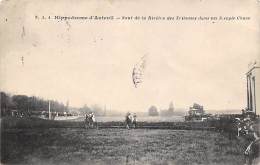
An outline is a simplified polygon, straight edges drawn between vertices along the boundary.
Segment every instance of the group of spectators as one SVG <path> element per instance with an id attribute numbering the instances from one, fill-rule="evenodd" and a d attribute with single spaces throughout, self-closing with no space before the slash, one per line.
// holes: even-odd
<path id="1" fill-rule="evenodd" d="M 247 147 L 244 153 L 245 157 L 245 164 L 248 165 L 256 164 L 260 163 L 260 151 L 259 153 L 260 145 L 260 139 L 259 126 L 259 122 L 252 120 L 249 116 L 238 122 L 238 136 L 249 135 L 251 135 L 252 139 L 250 143 Z"/>
<path id="2" fill-rule="evenodd" d="M 249 165 L 256 164 L 260 163 L 260 155 L 259 151 L 260 145 L 259 122 L 257 118 L 249 115 L 247 115 L 240 118 L 235 118 L 235 122 L 231 122 L 227 127 L 230 127 L 230 125 L 235 125 L 237 129 L 237 137 L 244 137 L 251 140 L 249 141 L 251 141 L 244 152 L 245 158 L 245 165 Z M 229 129 L 228 131 L 230 132 L 233 131 Z"/>

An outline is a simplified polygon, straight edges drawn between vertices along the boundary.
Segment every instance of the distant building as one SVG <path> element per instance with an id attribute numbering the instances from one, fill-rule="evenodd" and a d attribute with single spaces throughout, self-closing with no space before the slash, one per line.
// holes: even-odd
<path id="1" fill-rule="evenodd" d="M 188 112 L 190 116 L 197 116 L 204 115 L 205 112 L 204 111 L 203 106 L 200 105 L 196 103 L 194 103 L 192 107 L 190 107 Z"/>
<path id="2" fill-rule="evenodd" d="M 260 107 L 259 109 L 260 103 L 260 80 L 259 75 L 260 77 L 260 71 L 259 62 L 256 61 L 250 64 L 249 65 L 249 70 L 246 74 L 247 78 L 247 111 L 253 112 L 257 115 L 260 115 Z M 256 90 L 257 89 L 259 90 Z"/>
<path id="3" fill-rule="evenodd" d="M 203 106 L 200 105 L 196 103 L 194 103 L 192 107 L 189 108 L 188 115 L 185 116 L 185 121 L 201 121 L 208 120 L 206 119 L 210 116 L 206 114 L 205 113 Z"/>

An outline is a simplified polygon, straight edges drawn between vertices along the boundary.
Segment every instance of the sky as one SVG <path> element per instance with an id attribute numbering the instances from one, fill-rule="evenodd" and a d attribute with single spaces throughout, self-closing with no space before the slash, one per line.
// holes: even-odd
<path id="1" fill-rule="evenodd" d="M 62 1 L 40 0 L 36 2 L 31 0 L 15 0 L 0 2 L 0 89 L 11 94 L 22 94 L 38 96 L 43 98 L 57 100 L 63 102 L 69 101 L 71 106 L 81 107 L 85 104 L 90 105 L 97 104 L 121 111 L 146 111 L 152 104 L 161 109 L 167 109 L 171 100 L 175 107 L 187 108 L 195 102 L 203 105 L 207 109 L 241 109 L 246 107 L 246 79 L 245 74 L 248 70 L 248 63 L 259 59 L 260 52 L 259 45 L 260 41 L 259 34 L 260 7 L 259 2 L 254 0 L 242 1 L 225 0 L 217 1 L 211 1 L 167 0 L 162 3 L 154 0 L 112 1 L 92 1 L 72 1 L 68 0 Z M 121 20 L 107 21 L 95 21 L 73 20 L 66 21 L 50 20 L 36 20 L 35 15 L 40 16 L 110 16 L 211 16 L 248 16 L 251 20 L 243 21 L 126 21 Z M 142 83 L 135 87 L 132 80 L 132 72 L 135 64 L 140 62 L 144 54 L 146 63 Z"/>

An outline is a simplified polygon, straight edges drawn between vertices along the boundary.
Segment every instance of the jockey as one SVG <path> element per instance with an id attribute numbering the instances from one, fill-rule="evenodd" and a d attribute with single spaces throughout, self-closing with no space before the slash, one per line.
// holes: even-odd
<path id="1" fill-rule="evenodd" d="M 91 119 L 92 119 L 93 122 L 95 122 L 95 116 L 93 112 L 92 112 L 89 114 Z"/>
<path id="2" fill-rule="evenodd" d="M 86 115 L 86 122 L 88 125 L 88 126 L 93 128 L 95 123 L 95 116 L 93 112 L 90 112 L 90 113 Z"/>
<path id="3" fill-rule="evenodd" d="M 131 117 L 131 113 L 129 112 L 127 112 L 126 116 L 126 120 L 130 119 Z"/>

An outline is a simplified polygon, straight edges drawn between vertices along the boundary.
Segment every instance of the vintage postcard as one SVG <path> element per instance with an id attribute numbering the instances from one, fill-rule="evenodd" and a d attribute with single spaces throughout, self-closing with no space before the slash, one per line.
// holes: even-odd
<path id="1" fill-rule="evenodd" d="M 260 164 L 259 154 L 260 102 L 260 0 L 167 0 L 163 1 L 155 0 L 25 0 L 0 0 L 0 52 L 1 154 L 1 164 L 32 164 L 38 165 L 75 164 L 148 164 L 187 165 L 191 164 L 218 165 L 229 165 Z"/>

